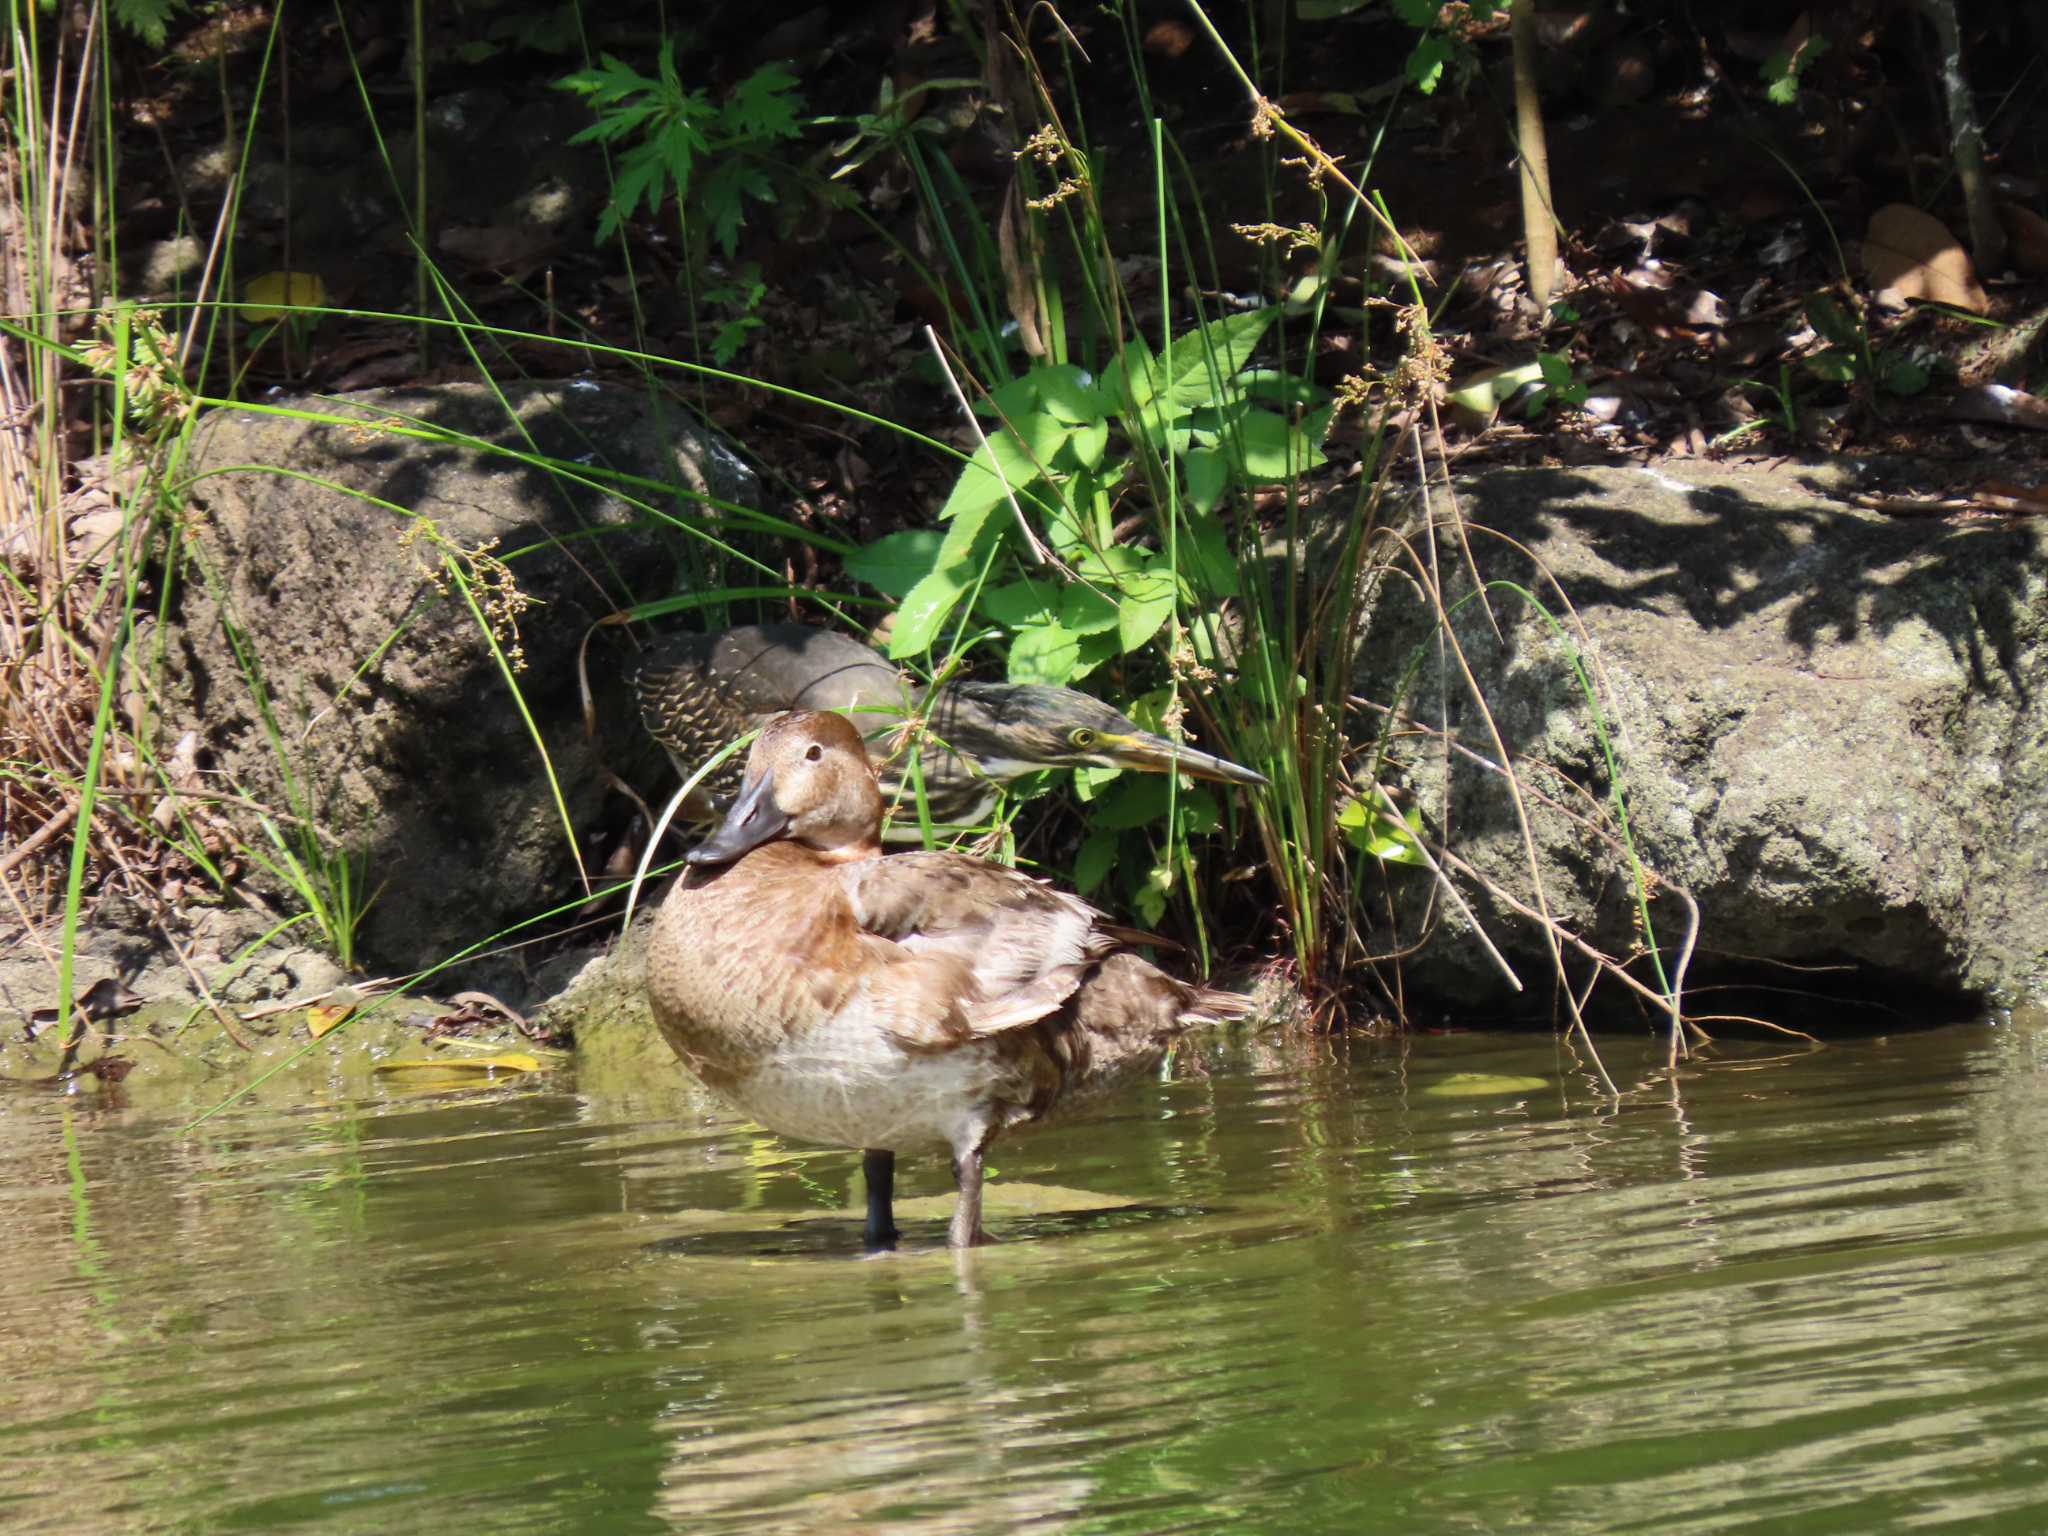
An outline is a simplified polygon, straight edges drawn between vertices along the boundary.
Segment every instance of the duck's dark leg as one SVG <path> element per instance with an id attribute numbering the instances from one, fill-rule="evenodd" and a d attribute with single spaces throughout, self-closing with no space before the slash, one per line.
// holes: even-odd
<path id="1" fill-rule="evenodd" d="M 949 1230 L 949 1247 L 962 1248 L 991 1244 L 996 1240 L 981 1228 L 983 1177 L 983 1148 L 977 1146 L 953 1158 L 957 1190 L 956 1207 Z"/>
<path id="2" fill-rule="evenodd" d="M 893 1219 L 893 1192 L 894 1152 L 882 1149 L 864 1150 L 863 1173 L 867 1196 L 867 1210 L 864 1236 L 866 1248 L 871 1252 L 894 1250 L 899 1235 Z"/>

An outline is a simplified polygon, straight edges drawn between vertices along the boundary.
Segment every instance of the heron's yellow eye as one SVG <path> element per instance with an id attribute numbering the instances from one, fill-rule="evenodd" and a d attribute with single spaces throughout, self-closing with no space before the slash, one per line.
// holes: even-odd
<path id="1" fill-rule="evenodd" d="M 1077 728 L 1070 733 L 1070 744 L 1078 750 L 1086 751 L 1093 748 L 1097 740 L 1097 733 L 1087 728 Z"/>

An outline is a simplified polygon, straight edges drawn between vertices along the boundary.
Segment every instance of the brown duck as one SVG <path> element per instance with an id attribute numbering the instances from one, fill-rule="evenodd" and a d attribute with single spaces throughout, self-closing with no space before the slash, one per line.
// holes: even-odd
<path id="1" fill-rule="evenodd" d="M 893 1247 L 892 1188 L 895 1152 L 941 1145 L 950 1151 L 959 1195 L 948 1238 L 956 1248 L 989 1241 L 980 1224 L 984 1149 L 1006 1127 L 1039 1121 L 1126 1072 L 1157 1060 L 1178 1033 L 1248 1011 L 1248 998 L 1182 983 L 1127 950 L 1146 936 L 1116 925 L 1079 899 L 1014 870 L 950 851 L 881 854 L 881 795 L 860 734 L 840 715 L 798 711 L 772 719 L 753 746 L 740 795 L 658 913 L 648 952 L 648 988 L 657 1025 L 684 1063 L 711 1088 L 777 1134 L 864 1149 L 869 1248 Z"/>

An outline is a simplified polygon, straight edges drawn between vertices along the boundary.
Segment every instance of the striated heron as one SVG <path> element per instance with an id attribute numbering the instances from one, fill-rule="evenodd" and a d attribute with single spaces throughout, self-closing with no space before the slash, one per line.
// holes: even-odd
<path id="1" fill-rule="evenodd" d="M 972 825 L 985 817 L 997 788 L 1029 772 L 1079 765 L 1180 773 L 1243 785 L 1265 785 L 1263 774 L 1145 730 L 1111 707 L 1076 689 L 1040 685 L 952 681 L 932 692 L 912 686 L 876 651 L 844 635 L 804 624 L 780 623 L 666 637 L 645 655 L 632 676 L 645 727 L 686 775 L 720 746 L 774 714 L 795 709 L 848 711 L 877 761 L 885 804 L 916 807 L 916 786 L 904 738 L 917 735 L 917 765 L 932 822 L 942 826 Z M 738 786 L 737 762 L 709 787 L 720 802 Z M 916 837 L 915 823 L 899 817 L 893 837 Z M 713 814 L 709 803 L 690 808 L 702 819 Z M 915 734 L 904 727 L 921 716 L 925 730 Z"/>

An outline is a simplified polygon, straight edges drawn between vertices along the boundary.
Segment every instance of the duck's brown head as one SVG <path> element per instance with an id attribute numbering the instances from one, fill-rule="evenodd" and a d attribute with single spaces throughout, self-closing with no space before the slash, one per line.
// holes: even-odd
<path id="1" fill-rule="evenodd" d="M 744 785 L 720 826 L 687 857 L 694 865 L 730 863 L 761 844 L 782 837 L 822 853 L 851 859 L 878 851 L 882 800 L 862 737 L 843 715 L 798 710 L 776 717 L 764 726 L 748 757 Z"/>

